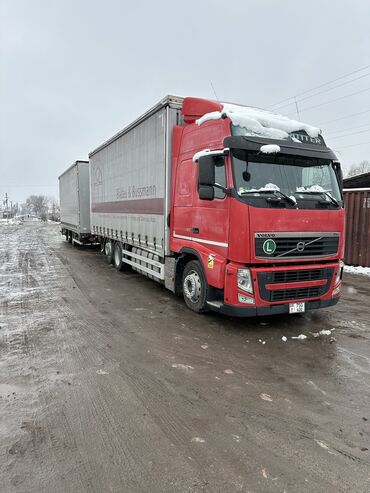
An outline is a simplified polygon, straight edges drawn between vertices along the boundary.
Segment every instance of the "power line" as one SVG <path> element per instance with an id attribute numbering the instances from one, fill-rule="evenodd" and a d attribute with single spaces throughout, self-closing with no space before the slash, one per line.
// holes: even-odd
<path id="1" fill-rule="evenodd" d="M 325 122 L 320 125 L 321 126 L 331 123 L 333 123 L 342 120 L 350 118 L 354 116 L 356 116 L 364 114 L 370 112 L 370 108 L 366 110 L 341 117 L 328 121 Z"/>
<path id="2" fill-rule="evenodd" d="M 370 65 L 368 65 L 351 72 L 331 80 L 319 85 L 312 88 L 296 94 L 295 95 L 280 101 L 269 106 L 266 108 L 271 108 L 271 107 L 279 105 L 287 101 L 289 101 L 295 97 L 298 97 L 306 94 L 313 91 L 314 90 L 319 89 L 323 87 L 339 80 L 341 80 L 349 76 L 367 69 L 370 67 Z"/>
<path id="3" fill-rule="evenodd" d="M 357 146 L 362 145 L 370 144 L 370 141 L 366 141 L 368 142 L 365 142 L 354 144 L 343 146 L 340 148 L 339 149 L 339 150 L 343 149 Z"/>
<path id="4" fill-rule="evenodd" d="M 358 132 L 354 132 L 346 134 L 339 136 L 330 137 L 327 139 L 332 140 L 340 138 L 349 136 L 356 135 L 369 132 L 370 130 L 365 130 Z"/>
<path id="5" fill-rule="evenodd" d="M 325 132 L 325 136 L 327 136 L 331 134 L 335 134 L 347 131 L 370 126 L 370 124 L 364 124 L 362 125 L 361 125 L 344 129 L 331 131 L 327 132 Z"/>
<path id="6" fill-rule="evenodd" d="M 362 90 L 354 92 L 355 93 L 348 94 L 335 99 L 324 102 L 317 105 L 312 106 L 304 108 L 303 108 L 299 111 L 307 111 L 312 109 L 317 108 L 330 103 L 345 99 L 345 98 L 349 97 L 366 92 L 370 90 L 370 87 L 369 87 Z M 293 114 L 294 113 L 290 113 L 288 116 Z"/>
<path id="7" fill-rule="evenodd" d="M 350 83 L 366 77 L 370 76 L 370 73 L 367 73 L 358 77 L 329 88 L 318 92 L 301 99 L 295 100 L 290 103 L 274 108 L 274 111 L 276 111 L 291 105 L 303 102 L 316 96 L 343 86 Z"/>

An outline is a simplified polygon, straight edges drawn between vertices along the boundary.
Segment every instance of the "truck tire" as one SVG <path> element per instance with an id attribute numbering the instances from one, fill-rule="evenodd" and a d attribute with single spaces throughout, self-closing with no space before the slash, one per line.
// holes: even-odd
<path id="1" fill-rule="evenodd" d="M 106 259 L 108 264 L 112 264 L 113 262 L 114 252 L 113 243 L 111 240 L 107 240 L 105 243 L 104 254 L 105 252 Z"/>
<path id="2" fill-rule="evenodd" d="M 115 267 L 118 271 L 122 271 L 124 268 L 124 263 L 122 260 L 122 247 L 120 243 L 118 242 L 117 241 L 114 247 L 114 254 L 113 258 L 114 262 L 113 262 Z"/>
<path id="3" fill-rule="evenodd" d="M 72 243 L 72 233 L 70 230 L 68 233 L 68 242 L 71 243 Z"/>
<path id="4" fill-rule="evenodd" d="M 196 260 L 194 260 L 187 263 L 184 269 L 182 281 L 182 290 L 185 303 L 192 311 L 199 313 L 208 311 L 206 302 L 207 292 L 207 284 L 201 263 Z"/>

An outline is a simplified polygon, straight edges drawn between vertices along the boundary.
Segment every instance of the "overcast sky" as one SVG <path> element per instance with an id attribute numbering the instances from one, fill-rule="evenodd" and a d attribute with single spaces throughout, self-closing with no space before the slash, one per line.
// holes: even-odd
<path id="1" fill-rule="evenodd" d="M 22 201 L 33 192 L 57 196 L 59 174 L 77 159 L 86 159 L 89 152 L 155 103 L 168 93 L 214 98 L 211 81 L 219 99 L 258 106 L 263 108 L 352 72 L 358 72 L 297 98 L 299 100 L 318 92 L 322 93 L 299 103 L 300 119 L 322 127 L 329 146 L 339 151 L 341 160 L 346 166 L 370 157 L 370 4 L 369 0 L 333 1 L 215 0 L 157 1 L 79 0 L 0 0 L 0 201 L 7 191 L 12 201 Z M 296 117 L 295 106 L 280 108 L 281 113 Z"/>

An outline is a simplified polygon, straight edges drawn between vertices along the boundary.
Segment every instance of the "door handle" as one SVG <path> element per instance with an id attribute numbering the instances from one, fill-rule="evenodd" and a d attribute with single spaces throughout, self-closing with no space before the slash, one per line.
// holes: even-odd
<path id="1" fill-rule="evenodd" d="M 199 234 L 199 228 L 192 228 L 192 233 L 197 234 Z"/>

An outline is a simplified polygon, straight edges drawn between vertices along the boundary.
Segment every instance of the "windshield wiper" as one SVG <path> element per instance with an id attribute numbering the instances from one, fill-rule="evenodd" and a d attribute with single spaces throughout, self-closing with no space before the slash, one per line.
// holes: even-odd
<path id="1" fill-rule="evenodd" d="M 329 198 L 330 202 L 332 202 L 335 206 L 339 207 L 340 205 L 338 201 L 329 193 L 328 192 L 323 190 L 324 191 L 307 191 L 295 192 L 297 193 L 315 195 L 323 195 Z"/>
<path id="2" fill-rule="evenodd" d="M 252 193 L 270 193 L 279 194 L 291 204 L 295 206 L 297 205 L 296 201 L 292 198 L 279 190 L 275 189 L 264 189 L 262 190 L 246 190 L 248 191 L 238 192 L 242 195 Z"/>

